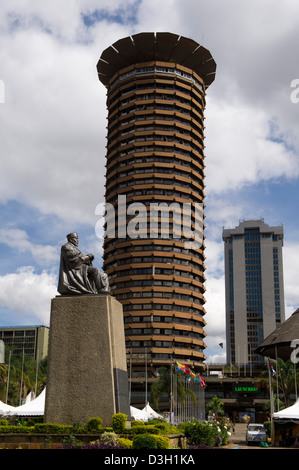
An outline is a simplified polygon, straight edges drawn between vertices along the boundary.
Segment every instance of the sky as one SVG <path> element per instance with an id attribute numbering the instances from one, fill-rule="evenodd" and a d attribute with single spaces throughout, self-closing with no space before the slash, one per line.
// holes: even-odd
<path id="1" fill-rule="evenodd" d="M 237 226 L 241 220 L 263 218 L 268 225 L 284 225 L 283 253 L 286 314 L 286 319 L 299 307 L 299 221 L 298 217 L 299 181 L 299 68 L 298 55 L 299 33 L 299 2 L 295 0 L 183 0 L 9 0 L 0 0 L 0 150 L 1 160 L 0 183 L 0 326 L 33 325 L 49 325 L 51 300 L 57 293 L 60 248 L 69 232 L 78 231 L 81 251 L 95 254 L 95 265 L 102 266 L 102 241 L 94 229 L 102 217 L 98 209 L 104 201 L 107 112 L 106 107 L 106 89 L 98 79 L 96 65 L 103 51 L 119 39 L 142 32 L 169 32 L 191 38 L 209 50 L 217 64 L 216 79 L 207 90 L 205 120 L 206 207 L 205 211 L 206 237 L 206 356 L 209 363 L 225 362 L 225 303 L 222 229 Z"/>

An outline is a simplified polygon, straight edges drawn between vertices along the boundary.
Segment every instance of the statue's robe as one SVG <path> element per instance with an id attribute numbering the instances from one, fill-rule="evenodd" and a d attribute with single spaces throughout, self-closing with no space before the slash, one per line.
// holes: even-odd
<path id="1" fill-rule="evenodd" d="M 89 266 L 92 266 L 92 263 L 87 255 L 83 255 L 81 251 L 76 246 L 69 242 L 61 247 L 60 267 L 59 274 L 58 291 L 61 295 L 84 294 L 96 294 L 97 290 L 93 281 L 89 279 L 87 271 Z"/>

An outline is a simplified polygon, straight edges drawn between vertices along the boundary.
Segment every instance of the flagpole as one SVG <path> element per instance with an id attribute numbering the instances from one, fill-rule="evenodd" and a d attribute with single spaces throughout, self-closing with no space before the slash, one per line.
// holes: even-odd
<path id="1" fill-rule="evenodd" d="M 23 379 L 24 363 L 24 347 L 23 350 L 23 355 L 22 362 L 21 379 L 20 390 L 19 405 L 21 405 L 22 395 Z"/>
<path id="2" fill-rule="evenodd" d="M 277 375 L 276 379 L 277 383 L 276 391 L 277 399 L 277 411 L 281 410 L 280 409 L 279 404 L 279 369 L 278 362 L 277 349 L 277 345 L 275 345 L 276 364 L 277 370 Z"/>
<path id="3" fill-rule="evenodd" d="M 11 349 L 9 352 L 9 357 L 8 374 L 7 379 L 6 396 L 6 403 L 7 405 L 8 397 L 9 383 L 10 379 L 10 375 L 11 359 Z"/>
<path id="4" fill-rule="evenodd" d="M 273 446 L 274 424 L 273 418 L 274 410 L 273 396 L 272 385 L 272 380 L 270 368 L 270 361 L 268 357 L 268 366 L 269 384 L 270 402 L 270 411 L 271 429 L 271 443 Z"/>
<path id="5" fill-rule="evenodd" d="M 147 349 L 145 346 L 145 407 L 147 404 Z"/>
<path id="6" fill-rule="evenodd" d="M 173 404 L 173 379 L 172 374 L 173 376 L 172 363 L 172 358 L 171 358 L 170 375 L 170 424 L 173 424 L 172 418 Z"/>
<path id="7" fill-rule="evenodd" d="M 131 395 L 132 379 L 132 348 L 130 348 L 130 352 L 129 367 L 129 407 L 131 404 Z"/>

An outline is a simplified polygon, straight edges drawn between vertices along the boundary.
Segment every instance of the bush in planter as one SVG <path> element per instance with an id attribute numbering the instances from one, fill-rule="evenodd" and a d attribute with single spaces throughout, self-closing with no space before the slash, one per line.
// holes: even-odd
<path id="1" fill-rule="evenodd" d="M 115 432 L 109 432 L 105 431 L 105 432 L 101 434 L 100 442 L 106 442 L 104 443 L 116 445 L 119 437 Z"/>
<path id="2" fill-rule="evenodd" d="M 101 433 L 103 429 L 102 426 L 102 419 L 98 417 L 93 417 L 95 418 L 90 418 L 84 428 L 86 433 L 91 434 L 97 434 Z"/>
<path id="3" fill-rule="evenodd" d="M 135 449 L 157 449 L 157 441 L 153 435 L 147 434 L 136 434 L 138 435 L 134 436 L 132 448 Z"/>
<path id="4" fill-rule="evenodd" d="M 119 445 L 123 448 L 127 449 L 131 449 L 133 444 L 133 441 L 129 439 L 123 438 L 119 438 L 117 442 L 118 442 Z"/>
<path id="5" fill-rule="evenodd" d="M 187 439 L 188 445 L 192 446 L 197 445 L 202 445 L 213 446 L 218 435 L 217 431 L 215 427 L 208 424 L 202 423 L 196 421 L 196 422 L 187 423 L 184 427 L 184 432 Z"/>
<path id="6" fill-rule="evenodd" d="M 145 426 L 145 423 L 144 422 L 139 420 L 134 420 L 136 421 L 132 421 L 131 424 L 131 428 L 137 426 Z"/>
<path id="7" fill-rule="evenodd" d="M 40 434 L 38 433 L 45 434 L 69 434 L 72 432 L 73 426 L 69 425 L 64 425 L 52 423 L 39 423 L 34 425 L 33 430 L 32 432 L 35 433 Z"/>
<path id="8" fill-rule="evenodd" d="M 122 413 L 117 413 L 112 416 L 112 427 L 114 432 L 118 434 L 120 434 L 124 433 L 126 425 L 127 417 L 127 415 Z"/>
<path id="9" fill-rule="evenodd" d="M 32 427 L 16 425 L 3 425 L 5 426 L 0 426 L 0 434 L 6 434 L 25 433 L 31 433 L 34 428 Z"/>
<path id="10" fill-rule="evenodd" d="M 142 425 L 138 426 L 135 426 L 130 429 L 126 430 L 128 433 L 136 435 L 139 434 L 159 434 L 159 429 L 155 429 L 157 428 L 153 425 Z"/>
<path id="11" fill-rule="evenodd" d="M 159 449 L 169 449 L 170 447 L 170 442 L 169 438 L 165 436 L 156 435 L 152 436 L 156 439 L 157 447 Z"/>

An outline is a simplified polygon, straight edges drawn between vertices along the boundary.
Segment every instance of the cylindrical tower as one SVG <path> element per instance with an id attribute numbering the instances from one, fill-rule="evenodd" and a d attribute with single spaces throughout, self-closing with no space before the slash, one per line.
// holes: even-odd
<path id="1" fill-rule="evenodd" d="M 205 91 L 215 78 L 216 65 L 209 51 L 192 40 L 169 33 L 142 33 L 120 40 L 104 51 L 97 65 L 99 79 L 107 88 L 108 127 L 107 146 L 106 201 L 107 205 L 106 234 L 104 245 L 104 270 L 109 276 L 112 293 L 123 305 L 126 342 L 135 376 L 142 375 L 146 369 L 148 379 L 162 365 L 170 365 L 173 360 L 183 362 L 197 372 L 203 371 L 205 358 L 204 281 L 204 243 L 195 244 L 194 235 L 204 211 L 197 210 L 204 205 L 204 126 Z"/>

